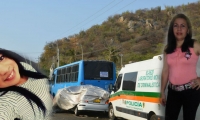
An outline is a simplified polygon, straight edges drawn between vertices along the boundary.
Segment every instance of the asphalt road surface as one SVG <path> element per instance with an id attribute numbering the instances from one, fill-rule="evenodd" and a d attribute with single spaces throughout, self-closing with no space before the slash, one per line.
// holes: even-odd
<path id="1" fill-rule="evenodd" d="M 51 120 L 109 120 L 108 115 L 108 113 L 101 112 L 89 111 L 82 112 L 81 115 L 77 116 L 74 115 L 74 112 L 70 111 L 59 110 L 59 111 L 54 112 L 52 115 Z"/>
<path id="2" fill-rule="evenodd" d="M 109 120 L 108 115 L 108 113 L 101 112 L 89 111 L 82 112 L 80 116 L 75 116 L 74 113 L 75 112 L 63 110 L 58 109 L 60 110 L 56 110 L 52 115 L 51 120 Z M 197 110 L 196 120 L 200 120 L 199 118 L 200 118 L 199 112 L 200 114 L 200 107 L 198 112 Z M 182 115 L 183 116 L 182 110 L 179 115 L 179 119 L 177 120 L 181 120 L 183 119 Z M 122 120 L 123 120 L 125 119 L 119 118 L 117 119 Z"/>
<path id="3" fill-rule="evenodd" d="M 70 111 L 68 111 L 60 110 L 62 111 L 58 111 L 52 114 L 51 120 L 110 120 L 108 117 L 108 113 L 101 112 L 89 111 L 82 112 L 80 116 L 76 116 L 75 117 L 74 112 Z M 126 119 L 120 118 L 117 119 L 121 120 L 125 120 Z"/>

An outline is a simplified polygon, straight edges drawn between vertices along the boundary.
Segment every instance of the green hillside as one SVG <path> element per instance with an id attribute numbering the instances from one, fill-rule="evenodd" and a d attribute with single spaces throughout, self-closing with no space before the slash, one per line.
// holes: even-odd
<path id="1" fill-rule="evenodd" d="M 138 10 L 134 13 L 129 11 L 111 16 L 105 21 L 100 25 L 94 25 L 86 31 L 80 31 L 79 33 L 47 43 L 44 47 L 44 53 L 41 54 L 39 66 L 48 74 L 51 66 L 56 67 L 56 49 L 58 45 L 59 50 L 60 66 L 69 63 L 83 59 L 86 60 L 105 60 L 114 61 L 118 69 L 120 69 L 122 60 L 122 64 L 126 64 L 130 62 L 134 62 L 143 60 L 151 58 L 155 55 L 162 54 L 164 44 L 165 46 L 167 32 L 169 23 L 173 16 L 178 13 L 183 13 L 187 15 L 190 19 L 192 23 L 193 29 L 193 37 L 198 40 L 200 40 L 200 1 L 195 3 L 189 3 L 186 5 L 182 5 L 174 7 L 168 6 L 167 5 L 163 11 L 159 6 L 155 8 L 147 9 L 142 9 Z"/>

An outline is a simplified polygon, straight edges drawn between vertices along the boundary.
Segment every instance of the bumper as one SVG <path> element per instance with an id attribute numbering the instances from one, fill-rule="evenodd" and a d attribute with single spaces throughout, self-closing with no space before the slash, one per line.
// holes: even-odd
<path id="1" fill-rule="evenodd" d="M 79 110 L 83 110 L 96 111 L 108 111 L 108 104 L 91 104 L 85 103 L 81 103 L 77 105 L 78 109 Z"/>

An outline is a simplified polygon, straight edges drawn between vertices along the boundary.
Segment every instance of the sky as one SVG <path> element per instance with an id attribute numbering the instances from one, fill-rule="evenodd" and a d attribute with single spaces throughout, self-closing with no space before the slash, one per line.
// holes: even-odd
<path id="1" fill-rule="evenodd" d="M 44 51 L 44 47 L 48 42 L 52 42 L 62 38 L 72 36 L 79 33 L 80 31 L 84 30 L 84 31 L 95 25 L 100 25 L 110 17 L 124 12 L 129 11 L 134 13 L 136 10 L 148 8 L 149 9 L 161 6 L 161 9 L 165 9 L 165 6 L 177 6 L 179 5 L 197 2 L 199 0 L 1 0 L 0 3 L 0 48 L 11 50 L 21 54 L 27 56 L 34 61 L 38 62 L 38 59 Z"/>

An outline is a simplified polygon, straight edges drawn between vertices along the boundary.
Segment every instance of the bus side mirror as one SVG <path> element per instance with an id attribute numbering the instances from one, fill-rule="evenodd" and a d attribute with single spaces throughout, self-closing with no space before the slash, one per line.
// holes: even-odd
<path id="1" fill-rule="evenodd" d="M 111 91 L 116 92 L 116 87 L 111 84 L 109 86 L 109 91 L 111 92 L 113 92 Z"/>

